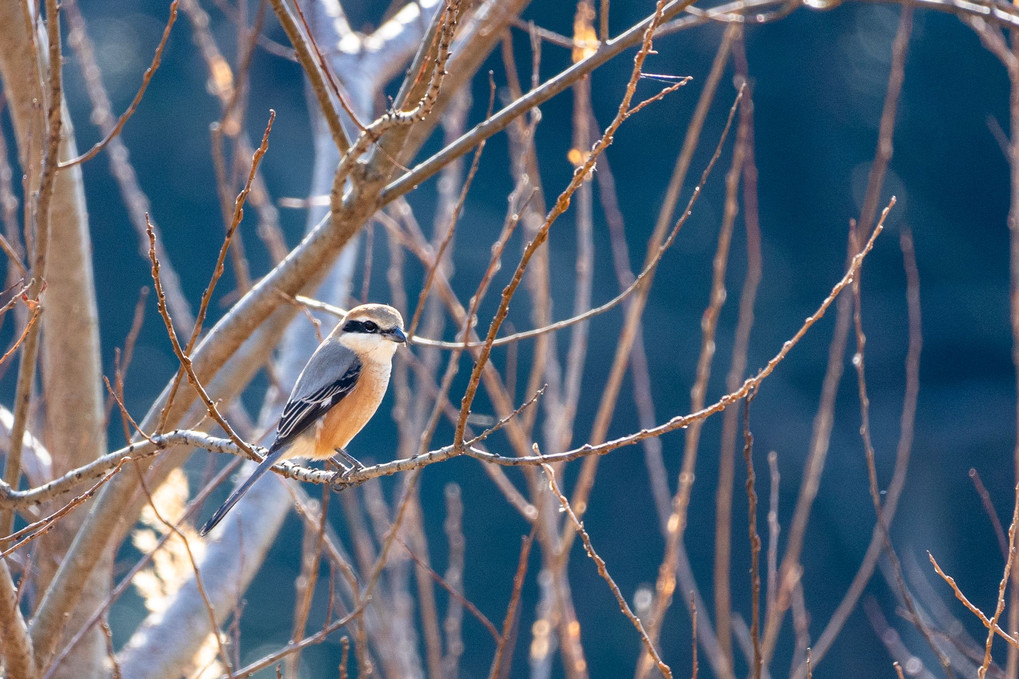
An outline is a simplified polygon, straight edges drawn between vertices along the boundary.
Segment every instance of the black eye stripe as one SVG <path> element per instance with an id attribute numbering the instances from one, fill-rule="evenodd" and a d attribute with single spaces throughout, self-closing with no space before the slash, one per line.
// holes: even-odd
<path id="1" fill-rule="evenodd" d="M 370 320 L 365 321 L 357 320 L 350 320 L 345 323 L 343 327 L 343 331 L 349 333 L 367 333 L 365 334 L 376 333 L 379 331 L 379 326 L 374 322 Z"/>

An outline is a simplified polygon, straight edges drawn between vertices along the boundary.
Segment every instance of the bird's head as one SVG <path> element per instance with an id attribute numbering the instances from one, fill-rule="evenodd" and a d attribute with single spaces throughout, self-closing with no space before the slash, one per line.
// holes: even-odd
<path id="1" fill-rule="evenodd" d="M 399 346 L 407 342 L 402 315 L 394 308 L 384 304 L 363 304 L 350 309 L 339 325 L 339 338 L 341 342 L 360 356 L 367 355 L 382 358 L 391 358 Z"/>

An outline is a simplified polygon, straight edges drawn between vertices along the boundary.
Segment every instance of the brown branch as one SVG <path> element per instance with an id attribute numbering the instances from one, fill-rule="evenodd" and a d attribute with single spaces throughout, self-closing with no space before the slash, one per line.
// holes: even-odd
<path id="1" fill-rule="evenodd" d="M 176 20 L 179 0 L 172 0 L 170 7 L 169 16 L 151 63 L 144 73 L 140 87 L 126 110 L 120 116 L 110 132 L 99 142 L 94 145 L 91 149 L 75 158 L 60 163 L 57 168 L 64 169 L 88 161 L 100 153 L 121 131 L 126 123 L 135 112 L 142 99 L 153 76 L 160 65 L 162 55 L 169 38 L 171 30 Z"/>
<path id="2" fill-rule="evenodd" d="M 33 647 L 24 618 L 19 607 L 20 588 L 16 588 L 6 559 L 0 559 L 0 636 L 3 640 L 3 644 L 0 648 L 4 661 L 5 668 L 12 678 L 34 679 L 38 674 L 35 664 Z"/>
<path id="3" fill-rule="evenodd" d="M 109 399 L 117 405 L 121 414 L 124 428 L 125 440 L 130 441 L 131 437 L 130 431 L 132 427 L 142 438 L 148 439 L 148 437 L 128 411 L 123 401 L 122 394 L 117 391 L 110 382 L 108 378 L 104 375 L 103 380 L 108 392 Z"/>
<path id="4" fill-rule="evenodd" d="M 919 280 L 911 237 L 908 230 L 902 230 L 900 237 L 907 283 L 908 345 L 905 362 L 906 384 L 900 421 L 900 433 L 892 479 L 886 489 L 881 524 L 875 524 L 867 550 L 848 589 L 811 649 L 815 665 L 824 657 L 855 608 L 876 566 L 884 544 L 884 531 L 882 526 L 889 526 L 895 513 L 905 484 L 912 445 L 919 388 L 920 355 L 922 350 L 922 331 Z M 804 675 L 806 668 L 801 665 L 793 676 L 798 679 Z M 773 605 L 774 593 L 769 593 L 769 607 Z"/>
<path id="5" fill-rule="evenodd" d="M 515 639 L 518 620 L 518 613 L 531 547 L 534 540 L 535 530 L 532 526 L 531 534 L 523 538 L 517 567 L 514 576 L 512 589 L 502 629 L 487 679 L 501 679 L 509 675 L 510 665 L 509 661 L 504 667 L 502 663 L 505 651 L 511 640 Z M 512 659 L 512 651 L 509 655 L 510 663 Z"/>
<path id="6" fill-rule="evenodd" d="M 746 373 L 750 335 L 754 320 L 754 305 L 762 274 L 759 217 L 757 207 L 756 167 L 753 151 L 753 101 L 751 95 L 745 41 L 741 33 L 733 44 L 733 59 L 737 83 L 747 88 L 740 109 L 740 119 L 735 149 L 741 149 L 742 162 L 738 169 L 735 164 L 726 179 L 726 193 L 725 214 L 737 212 L 739 180 L 743 180 L 744 223 L 747 258 L 746 273 L 740 295 L 737 322 L 728 372 L 725 379 L 726 390 L 735 390 Z M 735 473 L 735 457 L 739 412 L 735 409 L 728 409 L 723 416 L 718 479 L 715 502 L 716 512 L 715 564 L 714 568 L 715 616 L 720 639 L 729 636 L 731 609 L 730 581 L 732 564 L 731 560 L 732 504 Z M 726 655 L 732 667 L 731 649 Z"/>
<path id="7" fill-rule="evenodd" d="M 743 414 L 744 425 L 743 430 L 744 445 L 743 454 L 747 470 L 746 491 L 748 499 L 748 534 L 751 556 L 751 618 L 750 633 L 753 650 L 753 658 L 751 666 L 751 679 L 761 679 L 763 661 L 760 642 L 760 573 L 759 562 L 761 547 L 761 541 L 757 529 L 757 507 L 756 478 L 752 456 L 753 437 L 750 431 L 749 422 L 750 405 L 755 393 L 752 390 L 744 401 Z"/>
<path id="8" fill-rule="evenodd" d="M 207 614 L 220 657 L 226 669 L 228 677 L 233 678 L 232 665 L 223 643 L 222 636 L 215 632 L 219 628 L 213 606 L 205 589 L 198 565 L 188 539 L 177 526 L 164 518 L 146 484 L 143 471 L 138 465 L 134 465 L 140 487 L 147 499 L 147 503 L 158 521 L 166 528 L 167 532 L 175 535 L 180 539 L 188 558 L 197 589 Z"/>
<path id="9" fill-rule="evenodd" d="M 548 480 L 549 485 L 571 522 L 574 528 L 580 536 L 588 555 L 596 565 L 599 574 L 607 583 L 621 610 L 638 632 L 646 651 L 653 659 L 659 670 L 666 679 L 672 679 L 672 670 L 662 660 L 645 630 L 641 621 L 632 611 L 614 580 L 608 572 L 605 561 L 595 551 L 589 535 L 574 512 L 569 502 L 560 489 L 555 479 L 554 471 L 550 465 L 546 464 L 541 465 Z"/>
<path id="10" fill-rule="evenodd" d="M 501 641 L 501 636 L 495 626 L 474 604 L 455 588 L 449 580 L 438 573 L 433 569 L 402 540 L 398 540 L 414 563 L 426 572 L 431 579 L 442 587 L 453 600 L 466 608 L 489 633 L 497 644 Z"/>
<path id="11" fill-rule="evenodd" d="M 997 626 L 996 622 L 986 616 L 980 609 L 970 602 L 958 586 L 955 580 L 944 572 L 931 553 L 928 550 L 928 557 L 938 575 L 949 585 L 956 597 L 969 611 L 975 615 L 986 628 L 993 630 L 992 634 L 997 634 L 1007 641 L 1012 647 L 1019 647 L 1019 641 Z"/>
<path id="12" fill-rule="evenodd" d="M 302 34 L 288 8 L 285 0 L 270 0 L 276 15 L 295 50 L 298 61 L 302 66 L 318 101 L 321 112 L 326 121 L 334 143 L 341 153 L 346 153 L 351 146 L 340 122 L 338 113 L 330 98 L 326 83 L 326 75 L 319 69 L 319 64 L 312 56 L 308 46 L 308 42 Z"/>
<path id="13" fill-rule="evenodd" d="M 551 226 L 567 209 L 573 194 L 594 168 L 596 160 L 612 142 L 614 134 L 623 121 L 633 97 L 642 66 L 651 48 L 654 31 L 663 19 L 664 0 L 660 0 L 656 6 L 655 13 L 644 32 L 642 46 L 634 60 L 634 66 L 623 97 L 616 115 L 581 166 L 576 169 L 569 184 L 560 195 L 531 242 L 527 245 L 510 282 L 503 291 L 499 307 L 490 325 L 485 344 L 477 358 L 461 404 L 461 410 L 454 437 L 454 446 L 462 446 L 467 417 L 480 380 L 481 372 L 488 360 L 497 333 L 508 312 L 509 303 L 521 281 L 528 264 L 535 252 L 547 239 Z"/>
<path id="14" fill-rule="evenodd" d="M 83 493 L 73 498 L 62 507 L 43 518 L 33 522 L 15 532 L 11 533 L 0 540 L 0 545 L 22 538 L 9 547 L 0 552 L 0 559 L 3 559 L 17 551 L 37 538 L 49 532 L 56 524 L 62 518 L 89 499 L 104 485 L 117 474 L 130 458 L 124 456 L 112 470 L 102 476 L 99 481 Z"/>
<path id="15" fill-rule="evenodd" d="M 991 653 L 994 636 L 998 626 L 998 622 L 1004 610 L 1006 589 L 1012 574 L 1013 563 L 1015 552 L 1017 523 L 1019 523 L 1019 484 L 1017 484 L 1015 490 L 1014 510 L 1008 534 L 1008 555 L 998 589 L 995 610 L 990 620 L 983 661 L 978 671 L 978 679 L 984 679 L 991 662 Z"/>
<path id="16" fill-rule="evenodd" d="M 233 217 L 220 249 L 210 281 L 203 293 L 194 327 L 186 347 L 181 351 L 167 310 L 161 281 L 158 278 L 159 264 L 155 248 L 155 235 L 150 223 L 148 227 L 150 246 L 149 256 L 152 264 L 152 274 L 156 284 L 156 290 L 161 315 L 168 324 L 167 329 L 182 365 L 176 375 L 168 397 L 162 411 L 157 429 L 162 430 L 166 423 L 175 394 L 184 372 L 188 370 L 188 376 L 193 385 L 197 384 L 197 379 L 190 365 L 190 359 L 181 358 L 190 356 L 199 338 L 213 292 L 219 279 L 224 272 L 224 263 L 232 239 L 243 217 L 243 208 L 260 162 L 268 149 L 268 140 L 275 118 L 275 111 L 270 108 L 268 121 L 260 145 L 253 155 L 247 181 L 235 200 Z M 221 418 L 216 414 L 212 415 L 218 422 Z M 229 426 L 224 426 L 225 431 L 232 431 Z"/>
<path id="17" fill-rule="evenodd" d="M 648 28 L 654 26 L 654 31 L 663 22 L 673 18 L 692 4 L 692 0 L 675 0 L 665 3 L 659 3 L 654 13 L 636 24 L 617 38 L 603 44 L 592 54 L 545 83 L 533 89 L 525 95 L 516 99 L 493 116 L 435 154 L 390 183 L 381 193 L 380 202 L 385 204 L 406 193 L 435 173 L 453 159 L 466 153 L 482 140 L 499 132 L 524 113 L 565 90 L 577 81 L 625 50 L 644 42 L 651 37 Z"/>
<path id="18" fill-rule="evenodd" d="M 34 301 L 26 295 L 22 294 L 19 298 L 32 310 L 25 327 L 8 350 L 0 357 L 0 365 L 4 364 L 24 342 L 26 338 L 32 331 L 38 321 L 42 310 L 42 306 L 38 301 Z"/>
<path id="19" fill-rule="evenodd" d="M 142 286 L 135 307 L 131 325 L 124 342 L 123 351 L 117 350 L 115 365 L 115 388 L 108 399 L 104 414 L 104 420 L 108 422 L 111 414 L 114 399 L 124 402 L 124 376 L 132 361 L 135 345 L 141 329 L 144 318 L 145 305 L 149 292 L 148 286 Z M 125 431 L 125 443 L 130 443 L 129 433 Z"/>
<path id="20" fill-rule="evenodd" d="M 261 670 L 271 666 L 290 655 L 308 647 L 322 642 L 333 632 L 346 626 L 363 615 L 365 602 L 350 613 L 325 625 L 318 632 L 298 641 L 294 641 L 277 651 L 267 655 L 238 670 L 232 675 L 234 679 L 246 679 Z"/>
<path id="21" fill-rule="evenodd" d="M 716 91 L 737 29 L 727 30 L 717 51 L 704 88 L 699 98 L 666 192 L 649 244 L 646 261 L 651 260 L 654 252 L 670 246 L 689 217 L 721 153 L 743 94 L 742 89 L 737 93 L 714 153 L 705 168 L 680 217 L 669 231 L 681 188 L 692 159 L 708 109 Z M 590 441 L 600 443 L 605 439 L 613 416 L 632 345 L 636 338 L 637 321 L 643 314 L 655 271 L 651 270 L 627 309 L 609 373 L 590 433 Z M 590 458 L 582 466 L 572 500 L 574 506 L 586 507 L 597 469 L 597 458 Z M 652 639 L 657 639 L 658 629 L 664 609 L 664 600 L 660 589 L 648 625 Z M 670 561 L 677 552 L 673 539 L 667 538 L 669 545 L 667 553 Z M 690 453 L 694 448 L 688 447 L 684 457 L 684 471 L 693 463 Z M 649 669 L 645 656 L 641 661 L 638 677 Z M 692 409 L 697 411 L 704 404 L 693 398 Z"/>
<path id="22" fill-rule="evenodd" d="M 231 426 L 219 412 L 217 407 L 199 380 L 189 355 L 182 347 L 178 339 L 168 312 L 159 273 L 159 262 L 155 252 L 155 236 L 151 226 L 148 231 L 150 242 L 150 249 L 151 273 L 153 278 L 159 313 L 164 322 L 173 350 L 188 378 L 189 382 L 204 404 L 208 413 L 224 430 L 232 441 L 239 447 L 252 459 L 256 459 L 250 446 L 237 435 Z M 165 421 L 169 410 L 169 405 L 164 410 L 161 420 Z M 219 266 L 222 267 L 222 251 Z M 172 404 L 172 397 L 166 402 Z M 162 429 L 162 421 L 158 427 Z"/>

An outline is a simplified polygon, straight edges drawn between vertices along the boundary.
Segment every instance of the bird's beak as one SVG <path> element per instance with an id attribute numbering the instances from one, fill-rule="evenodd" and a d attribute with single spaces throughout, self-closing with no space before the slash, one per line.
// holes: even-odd
<path id="1" fill-rule="evenodd" d="M 407 338 L 405 332 L 401 328 L 397 327 L 391 330 L 386 332 L 385 335 L 391 340 L 398 343 L 407 344 Z"/>

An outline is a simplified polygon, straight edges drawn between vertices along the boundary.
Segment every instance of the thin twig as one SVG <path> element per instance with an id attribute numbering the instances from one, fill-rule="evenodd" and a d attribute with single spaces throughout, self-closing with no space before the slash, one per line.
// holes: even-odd
<path id="1" fill-rule="evenodd" d="M 991 662 L 991 653 L 993 641 L 998 626 L 998 622 L 1004 610 L 1006 588 L 1012 575 L 1013 561 L 1015 554 L 1016 527 L 1019 522 L 1019 484 L 1016 484 L 1015 492 L 1014 510 L 1008 534 L 1008 555 L 998 589 L 996 604 L 994 613 L 991 617 L 985 648 L 983 662 L 978 670 L 978 679 L 984 679 Z"/>
<path id="2" fill-rule="evenodd" d="M 949 585 L 958 600 L 972 613 L 977 617 L 984 626 L 1000 636 L 1014 647 L 1019 648 L 1019 641 L 1000 628 L 996 622 L 986 616 L 978 607 L 971 603 L 961 590 L 954 579 L 945 573 L 931 553 L 928 550 L 928 557 L 937 574 Z"/>
<path id="3" fill-rule="evenodd" d="M 124 377 L 132 361 L 135 345 L 143 324 L 145 307 L 149 292 L 148 286 L 142 286 L 135 307 L 131 325 L 125 339 L 122 351 L 118 351 L 115 363 L 115 388 L 106 405 L 104 418 L 108 423 L 112 410 L 113 402 L 116 397 L 120 402 L 124 402 Z M 130 444 L 130 437 L 125 431 L 125 442 Z"/>
<path id="4" fill-rule="evenodd" d="M 623 97 L 615 117 L 588 155 L 583 164 L 576 169 L 570 182 L 560 195 L 552 209 L 524 252 L 510 282 L 503 291 L 499 307 L 492 320 L 486 338 L 486 343 L 477 359 L 461 404 L 461 411 L 454 435 L 454 445 L 462 446 L 467 418 L 480 380 L 481 372 L 488 360 L 497 333 L 508 312 L 509 304 L 535 251 L 547 240 L 550 227 L 568 207 L 572 196 L 593 170 L 596 160 L 612 142 L 616 131 L 623 121 L 635 91 L 641 68 L 651 48 L 654 31 L 663 19 L 663 11 L 666 4 L 664 0 L 660 0 L 656 6 L 655 14 L 645 30 L 641 48 L 634 60 L 634 66 Z"/>
<path id="5" fill-rule="evenodd" d="M 761 541 L 757 531 L 757 508 L 756 477 L 752 456 L 753 437 L 749 425 L 750 404 L 755 394 L 752 390 L 744 401 L 743 416 L 743 435 L 744 441 L 743 454 L 747 472 L 746 489 L 748 500 L 748 527 L 751 558 L 751 617 L 750 634 L 753 647 L 753 659 L 751 667 L 751 679 L 760 679 L 763 662 L 760 643 L 760 573 L 759 562 L 761 547 Z"/>
<path id="6" fill-rule="evenodd" d="M 151 63 L 144 73 L 140 87 L 126 110 L 120 116 L 110 132 L 100 141 L 95 144 L 91 149 L 75 158 L 59 163 L 59 169 L 65 169 L 92 159 L 108 145 L 121 131 L 136 110 L 142 99 L 153 76 L 160 65 L 162 55 L 177 17 L 179 0 L 172 0 L 169 15 L 160 40 L 157 46 Z"/>
<path id="7" fill-rule="evenodd" d="M 740 295 L 737 321 L 729 367 L 725 380 L 726 390 L 734 390 L 746 374 L 751 329 L 754 323 L 754 306 L 762 273 L 759 217 L 757 203 L 757 171 L 754 158 L 753 137 L 753 104 L 744 36 L 742 31 L 733 43 L 732 60 L 736 72 L 735 83 L 745 88 L 734 154 L 741 156 L 742 162 L 737 173 L 735 164 L 726 178 L 726 193 L 725 214 L 734 213 L 739 209 L 737 191 L 742 177 L 746 252 L 746 272 Z M 735 456 L 739 412 L 730 408 L 723 416 L 718 479 L 715 502 L 716 510 L 715 567 L 714 571 L 715 613 L 721 646 L 723 636 L 728 636 L 731 601 L 730 585 L 731 567 L 732 500 L 735 475 Z M 731 650 L 726 655 L 732 667 Z"/>
<path id="8" fill-rule="evenodd" d="M 714 153 L 706 166 L 681 215 L 669 231 L 683 181 L 689 168 L 710 103 L 717 89 L 735 34 L 735 30 L 727 30 L 719 47 L 686 135 L 649 243 L 646 261 L 654 259 L 652 253 L 670 246 L 689 217 L 720 155 L 743 95 L 742 89 L 737 93 Z M 637 321 L 643 314 L 653 281 L 654 270 L 651 270 L 627 309 L 609 373 L 590 433 L 590 440 L 597 444 L 604 440 L 613 416 L 632 345 L 636 338 Z M 586 507 L 597 469 L 597 458 L 592 458 L 582 465 L 572 499 L 574 506 Z M 663 591 L 658 591 L 649 624 L 650 635 L 656 640 L 664 609 Z M 670 532 L 668 553 L 670 561 L 677 553 L 674 538 Z M 693 460 L 688 446 L 684 455 L 684 472 L 688 472 Z M 644 656 L 637 675 L 645 674 L 649 666 Z M 704 403 L 692 398 L 692 409 L 697 411 Z"/>
<path id="9" fill-rule="evenodd" d="M 21 299 L 31 311 L 31 312 L 25 327 L 8 350 L 0 357 L 0 365 L 3 365 L 17 350 L 22 345 L 26 338 L 32 331 L 39 319 L 40 314 L 42 310 L 42 306 L 38 301 L 34 301 L 27 297 L 27 295 L 22 295 Z"/>
<path id="10" fill-rule="evenodd" d="M 227 672 L 227 676 L 233 678 L 232 664 L 224 646 L 221 635 L 215 632 L 219 627 L 216 618 L 215 611 L 204 585 L 198 565 L 188 539 L 175 524 L 165 519 L 159 509 L 145 481 L 143 470 L 138 465 L 134 465 L 140 487 L 147 499 L 148 504 L 156 518 L 166 529 L 170 533 L 176 535 L 180 540 L 188 557 L 197 590 L 207 613 L 219 655 Z"/>
<path id="11" fill-rule="evenodd" d="M 208 413 L 224 430 L 230 439 L 252 459 L 257 459 L 251 447 L 238 436 L 231 426 L 219 412 L 218 408 L 200 382 L 187 352 L 181 347 L 168 312 L 159 273 L 159 263 L 155 251 L 155 236 L 150 226 L 148 233 L 150 240 L 150 249 L 151 273 L 153 278 L 159 313 L 164 322 L 173 350 L 188 378 L 189 382 L 204 404 Z M 162 419 L 165 420 L 169 409 L 168 407 L 164 409 Z"/>
<path id="12" fill-rule="evenodd" d="M 325 75 L 320 69 L 320 65 L 312 56 L 308 47 L 308 41 L 299 29 L 284 0 L 271 0 L 274 11 L 295 50 L 297 58 L 303 67 L 317 99 L 319 107 L 338 150 L 345 154 L 351 146 L 340 122 L 338 113 L 330 98 L 325 82 Z"/>
<path id="13" fill-rule="evenodd" d="M 919 280 L 911 236 L 908 229 L 903 229 L 899 235 L 907 284 L 908 347 L 905 362 L 905 386 L 900 423 L 900 431 L 891 481 L 886 489 L 882 520 L 885 525 L 890 525 L 905 485 L 913 439 L 916 411 L 919 392 L 919 371 L 922 346 L 922 327 Z M 876 566 L 884 544 L 882 527 L 875 524 L 867 550 L 853 579 L 824 629 L 811 648 L 815 665 L 823 659 L 856 606 Z M 795 679 L 799 679 L 805 675 L 806 667 L 800 666 L 794 675 Z M 769 610 L 774 600 L 774 593 L 770 593 Z"/>
<path id="14" fill-rule="evenodd" d="M 514 576 L 512 589 L 502 629 L 489 673 L 488 679 L 499 679 L 507 675 L 509 671 L 509 663 L 503 668 L 502 661 L 509 640 L 514 637 L 518 619 L 517 613 L 521 598 L 531 547 L 534 541 L 535 531 L 533 525 L 531 533 L 523 539 L 517 567 Z M 508 656 L 512 659 L 512 652 Z"/>
<path id="15" fill-rule="evenodd" d="M 1007 558 L 1008 547 L 1005 532 L 994 508 L 993 503 L 989 492 L 983 483 L 979 473 L 975 468 L 970 468 L 968 474 L 980 499 L 984 509 L 991 523 L 998 541 L 1003 558 Z"/>
<path id="16" fill-rule="evenodd" d="M 588 555 L 595 563 L 599 574 L 609 586 L 621 610 L 630 621 L 638 632 L 647 652 L 653 659 L 659 670 L 666 679 L 672 679 L 672 671 L 662 660 L 645 630 L 641 621 L 633 612 L 607 569 L 605 561 L 595 551 L 589 535 L 575 514 L 569 502 L 560 489 L 555 479 L 555 475 L 551 465 L 542 465 L 550 487 L 582 540 Z"/>
<path id="17" fill-rule="evenodd" d="M 233 236 L 243 217 L 244 205 L 260 162 L 268 149 L 268 140 L 275 118 L 275 111 L 270 108 L 268 121 L 260 145 L 253 155 L 251 165 L 245 185 L 235 199 L 234 214 L 221 246 L 214 269 L 209 282 L 202 296 L 194 328 L 185 348 L 181 350 L 167 310 L 161 281 L 158 279 L 159 264 L 155 248 L 155 234 L 146 216 L 150 246 L 149 255 L 152 265 L 152 274 L 156 284 L 156 289 L 160 312 L 167 324 L 167 330 L 182 366 L 177 373 L 162 411 L 157 429 L 162 430 L 166 423 L 177 388 L 185 371 L 193 385 L 197 385 L 197 377 L 190 365 L 190 356 L 199 338 L 212 295 L 218 281 L 224 272 L 224 262 Z M 212 415 L 222 425 L 224 424 L 218 414 Z M 233 432 L 228 425 L 223 428 L 229 432 Z M 211 403 L 205 396 L 206 406 Z"/>
<path id="18" fill-rule="evenodd" d="M 247 679 L 262 669 L 272 666 L 288 656 L 310 646 L 320 643 L 335 631 L 348 625 L 353 621 L 362 616 L 366 602 L 346 615 L 323 626 L 319 631 L 300 640 L 289 643 L 284 647 L 236 671 L 232 676 L 236 679 Z"/>
<path id="19" fill-rule="evenodd" d="M 451 585 L 450 581 L 435 571 L 402 540 L 397 539 L 416 565 L 424 569 L 432 580 L 438 584 L 458 603 L 470 611 L 497 643 L 501 640 L 501 636 L 493 623 L 468 599 Z"/>
<path id="20" fill-rule="evenodd" d="M 125 457 L 110 471 L 102 476 L 99 481 L 83 493 L 73 498 L 62 507 L 43 518 L 33 522 L 15 532 L 9 534 L 0 541 L 0 545 L 22 538 L 9 547 L 0 552 L 0 559 L 5 558 L 51 530 L 62 517 L 66 515 L 89 499 L 108 481 L 115 476 L 130 458 Z"/>
<path id="21" fill-rule="evenodd" d="M 660 436 L 722 411 L 745 397 L 751 389 L 757 389 L 817 321 L 821 319 L 840 293 L 850 284 L 883 228 L 883 222 L 894 203 L 894 199 L 884 210 L 876 228 L 862 251 L 853 257 L 847 270 L 818 308 L 757 374 L 745 381 L 738 390 L 725 394 L 716 402 L 695 413 L 674 417 L 660 425 L 642 430 L 596 446 L 588 445 L 560 453 L 526 457 L 508 457 L 469 448 L 465 453 L 480 460 L 504 466 L 529 466 L 573 460 L 589 455 L 602 455 L 651 437 Z M 102 473 L 118 464 L 123 457 L 155 454 L 159 450 L 176 445 L 187 445 L 234 455 L 250 456 L 249 451 L 232 440 L 212 437 L 204 433 L 178 430 L 161 435 L 152 435 L 152 442 L 137 443 L 103 457 L 86 467 L 74 470 L 60 479 L 28 491 L 15 491 L 0 484 L 0 507 L 37 503 L 65 491 L 101 468 Z M 446 446 L 412 458 L 397 460 L 367 467 L 340 478 L 335 472 L 306 469 L 288 462 L 281 463 L 274 469 L 288 477 L 314 483 L 332 483 L 340 488 L 359 484 L 369 479 L 390 475 L 446 460 L 460 453 L 454 446 Z"/>

